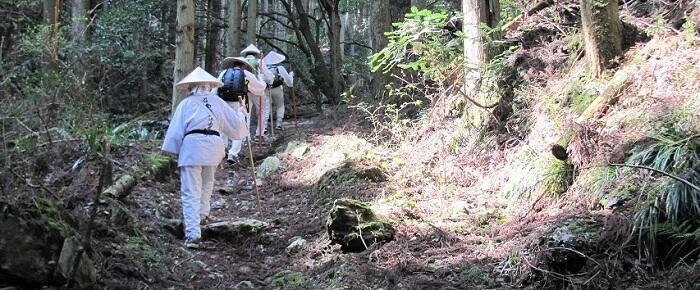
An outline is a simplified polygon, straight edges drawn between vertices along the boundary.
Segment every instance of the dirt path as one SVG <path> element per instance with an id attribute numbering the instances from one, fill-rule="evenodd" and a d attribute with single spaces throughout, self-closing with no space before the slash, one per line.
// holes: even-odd
<path id="1" fill-rule="evenodd" d="M 256 210 L 256 196 L 253 188 L 248 155 L 237 164 L 233 165 L 225 164 L 218 170 L 212 200 L 211 223 L 215 222 L 245 219 L 257 219 L 270 225 L 262 234 L 234 244 L 226 241 L 208 240 L 204 242 L 204 248 L 199 250 L 184 249 L 175 237 L 166 238 L 171 245 L 173 262 L 171 275 L 167 280 L 188 288 L 203 289 L 229 289 L 236 288 L 245 289 L 251 285 L 256 288 L 267 288 L 271 286 L 265 279 L 281 271 L 295 267 L 295 261 L 284 251 L 292 237 L 299 236 L 307 240 L 318 239 L 323 232 L 323 215 L 326 211 L 321 204 L 311 199 L 311 187 L 307 184 L 281 178 L 284 173 L 296 169 L 290 166 L 283 156 L 282 168 L 274 175 L 265 179 L 259 187 L 261 214 Z M 289 140 L 307 140 L 317 133 L 308 123 L 297 130 L 290 128 L 277 134 L 269 146 L 254 145 L 257 166 L 266 157 L 273 154 L 274 150 L 285 147 Z"/>

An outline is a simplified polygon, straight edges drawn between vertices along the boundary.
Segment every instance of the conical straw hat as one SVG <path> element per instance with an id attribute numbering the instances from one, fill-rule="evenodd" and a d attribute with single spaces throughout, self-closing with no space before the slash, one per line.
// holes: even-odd
<path id="1" fill-rule="evenodd" d="M 273 51 L 270 51 L 263 59 L 263 63 L 266 65 L 276 65 L 282 62 L 286 59 L 284 55 L 277 53 Z"/>
<path id="2" fill-rule="evenodd" d="M 210 74 L 200 67 L 197 67 L 189 74 L 176 84 L 176 88 L 181 89 L 188 89 L 191 85 L 202 84 L 211 86 L 211 88 L 217 88 L 223 86 L 223 83 Z"/>
<path id="3" fill-rule="evenodd" d="M 247 60 L 241 57 L 227 57 L 222 61 L 222 65 L 224 69 L 230 68 L 234 66 L 236 63 L 241 64 L 247 69 L 251 71 L 255 70 L 254 69 L 247 61 Z"/>
<path id="4" fill-rule="evenodd" d="M 251 44 L 243 50 L 241 51 L 241 55 L 244 56 L 247 54 L 256 54 L 256 55 L 260 53 L 260 50 L 253 44 Z"/>

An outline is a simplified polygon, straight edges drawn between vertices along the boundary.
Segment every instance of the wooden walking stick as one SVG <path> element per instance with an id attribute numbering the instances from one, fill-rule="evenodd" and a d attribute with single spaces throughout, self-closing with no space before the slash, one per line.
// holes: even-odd
<path id="1" fill-rule="evenodd" d="M 260 205 L 260 197 L 259 190 L 257 184 L 256 168 L 255 167 L 253 154 L 252 147 L 252 138 L 248 137 L 247 145 L 249 158 L 251 166 L 251 170 L 256 196 L 256 207 L 258 212 L 262 217 L 262 213 Z M 250 117 L 250 107 L 245 105 L 249 102 L 248 98 L 241 98 L 242 102 L 242 106 L 245 108 L 248 113 L 248 116 L 246 116 L 245 125 L 249 134 L 250 134 L 250 129 L 248 121 Z"/>
<path id="2" fill-rule="evenodd" d="M 254 162 L 252 147 L 251 142 L 252 144 L 252 141 L 249 137 L 249 142 L 247 142 L 249 157 L 251 165 L 251 169 L 253 180 L 253 184 L 255 189 L 256 197 L 256 205 L 258 213 L 262 216 L 262 213 L 260 205 L 260 196 L 258 187 L 257 183 L 256 170 Z"/>
<path id="3" fill-rule="evenodd" d="M 269 88 L 268 90 L 268 94 L 270 102 L 270 112 L 269 110 L 270 117 L 270 121 L 271 137 L 274 138 L 274 127 L 273 118 L 272 101 L 271 92 Z"/>
<path id="4" fill-rule="evenodd" d="M 295 129 L 299 128 L 298 127 L 298 120 L 297 113 L 296 98 L 294 88 L 294 84 L 293 82 L 291 89 L 292 104 L 292 108 L 294 116 Z M 290 70 L 293 71 L 292 63 L 290 61 Z"/>
<path id="5" fill-rule="evenodd" d="M 263 98 L 262 96 L 259 96 L 258 111 L 258 118 L 256 134 L 258 138 L 258 145 L 262 146 L 262 145 L 264 141 L 263 132 L 264 120 L 262 114 L 263 110 L 262 106 Z"/>

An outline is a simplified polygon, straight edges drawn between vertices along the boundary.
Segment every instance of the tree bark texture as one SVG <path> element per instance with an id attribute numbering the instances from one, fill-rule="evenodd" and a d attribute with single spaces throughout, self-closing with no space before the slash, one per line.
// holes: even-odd
<path id="1" fill-rule="evenodd" d="M 217 50 L 219 43 L 220 34 L 221 4 L 221 0 L 208 0 L 208 27 L 206 40 L 205 65 L 205 70 L 214 75 L 217 68 Z"/>
<path id="2" fill-rule="evenodd" d="M 47 56 L 46 60 L 49 66 L 55 70 L 58 66 L 58 56 L 59 36 L 60 14 L 61 0 L 43 0 L 43 6 L 44 18 L 47 24 L 50 24 L 50 40 L 48 58 Z"/>
<path id="3" fill-rule="evenodd" d="M 256 42 L 257 22 L 258 0 L 248 0 L 247 16 L 247 20 L 246 41 L 250 44 L 255 44 Z"/>
<path id="4" fill-rule="evenodd" d="M 89 0 L 73 0 L 71 7 L 72 20 L 71 33 L 71 38 L 73 41 L 81 43 L 86 41 L 88 37 L 87 29 L 88 19 Z"/>
<path id="5" fill-rule="evenodd" d="M 317 84 L 321 89 L 321 90 L 330 100 L 339 99 L 339 95 L 337 95 L 333 85 L 332 73 L 326 65 L 324 61 L 323 55 L 319 44 L 311 31 L 311 26 L 308 19 L 309 17 L 306 10 L 303 9 L 303 4 L 301 0 L 294 0 L 294 5 L 297 9 L 297 16 L 299 23 L 299 29 L 306 43 L 313 58 L 311 63 L 313 67 L 311 71 Z"/>
<path id="6" fill-rule="evenodd" d="M 595 76 L 600 76 L 605 68 L 610 68 L 613 64 L 613 60 L 622 54 L 622 39 L 621 22 L 619 16 L 619 11 L 618 2 L 614 0 L 581 0 L 581 13 L 586 57 L 589 65 L 589 72 Z"/>
<path id="7" fill-rule="evenodd" d="M 479 90 L 479 85 L 486 66 L 487 61 L 497 53 L 487 49 L 486 40 L 490 37 L 492 39 L 499 38 L 499 35 L 486 35 L 482 27 L 482 23 L 489 27 L 495 27 L 500 20 L 500 6 L 498 0 L 462 0 L 462 7 L 464 18 L 463 22 L 464 42 L 465 75 L 463 88 L 467 95 L 473 98 L 483 105 L 488 101 L 480 97 Z M 488 113 L 480 108 L 475 108 L 475 110 L 470 110 L 472 120 L 477 124 L 483 124 L 487 121 Z"/>
<path id="8" fill-rule="evenodd" d="M 371 21 L 370 29 L 371 45 L 373 53 L 377 53 L 387 46 L 388 42 L 388 38 L 383 33 L 391 31 L 391 25 L 390 0 L 374 0 L 371 5 L 371 13 L 370 17 Z M 380 72 L 375 72 L 372 77 L 371 88 L 375 94 L 379 94 L 382 92 L 387 81 L 387 77 Z"/>
<path id="9" fill-rule="evenodd" d="M 177 0 L 177 18 L 176 41 L 176 48 L 173 78 L 174 83 L 173 85 L 172 106 L 171 115 L 181 100 L 186 96 L 187 92 L 176 89 L 174 85 L 193 69 L 194 57 L 195 19 L 195 9 L 193 0 Z"/>
<path id="10" fill-rule="evenodd" d="M 329 18 L 329 28 L 330 32 L 329 36 L 330 48 L 330 58 L 331 62 L 330 65 L 332 81 L 332 86 L 333 94 L 328 96 L 332 104 L 339 104 L 342 87 L 342 80 L 340 74 L 340 70 L 342 65 L 340 36 L 341 32 L 341 25 L 339 11 L 339 0 L 323 0 L 321 3 Z"/>
<path id="11" fill-rule="evenodd" d="M 241 19 L 242 13 L 241 4 L 241 0 L 228 0 L 228 30 L 226 33 L 227 48 L 226 55 L 229 56 L 238 56 L 242 48 L 241 47 Z"/>

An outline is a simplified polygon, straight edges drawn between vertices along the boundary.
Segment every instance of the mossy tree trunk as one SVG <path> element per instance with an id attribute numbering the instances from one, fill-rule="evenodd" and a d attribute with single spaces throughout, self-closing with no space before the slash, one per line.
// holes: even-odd
<path id="1" fill-rule="evenodd" d="M 193 0 L 177 0 L 177 17 L 176 40 L 176 52 L 173 77 L 174 85 L 193 69 L 194 57 L 195 19 L 195 9 Z M 173 84 L 172 107 L 171 114 L 174 112 L 180 101 L 185 97 L 187 92 L 176 89 Z"/>
<path id="2" fill-rule="evenodd" d="M 610 67 L 614 64 L 614 60 L 622 54 L 622 39 L 621 22 L 619 16 L 619 9 L 617 0 L 581 0 L 581 9 L 583 32 L 585 47 L 585 51 L 590 73 L 595 76 L 600 76 L 605 69 Z"/>

